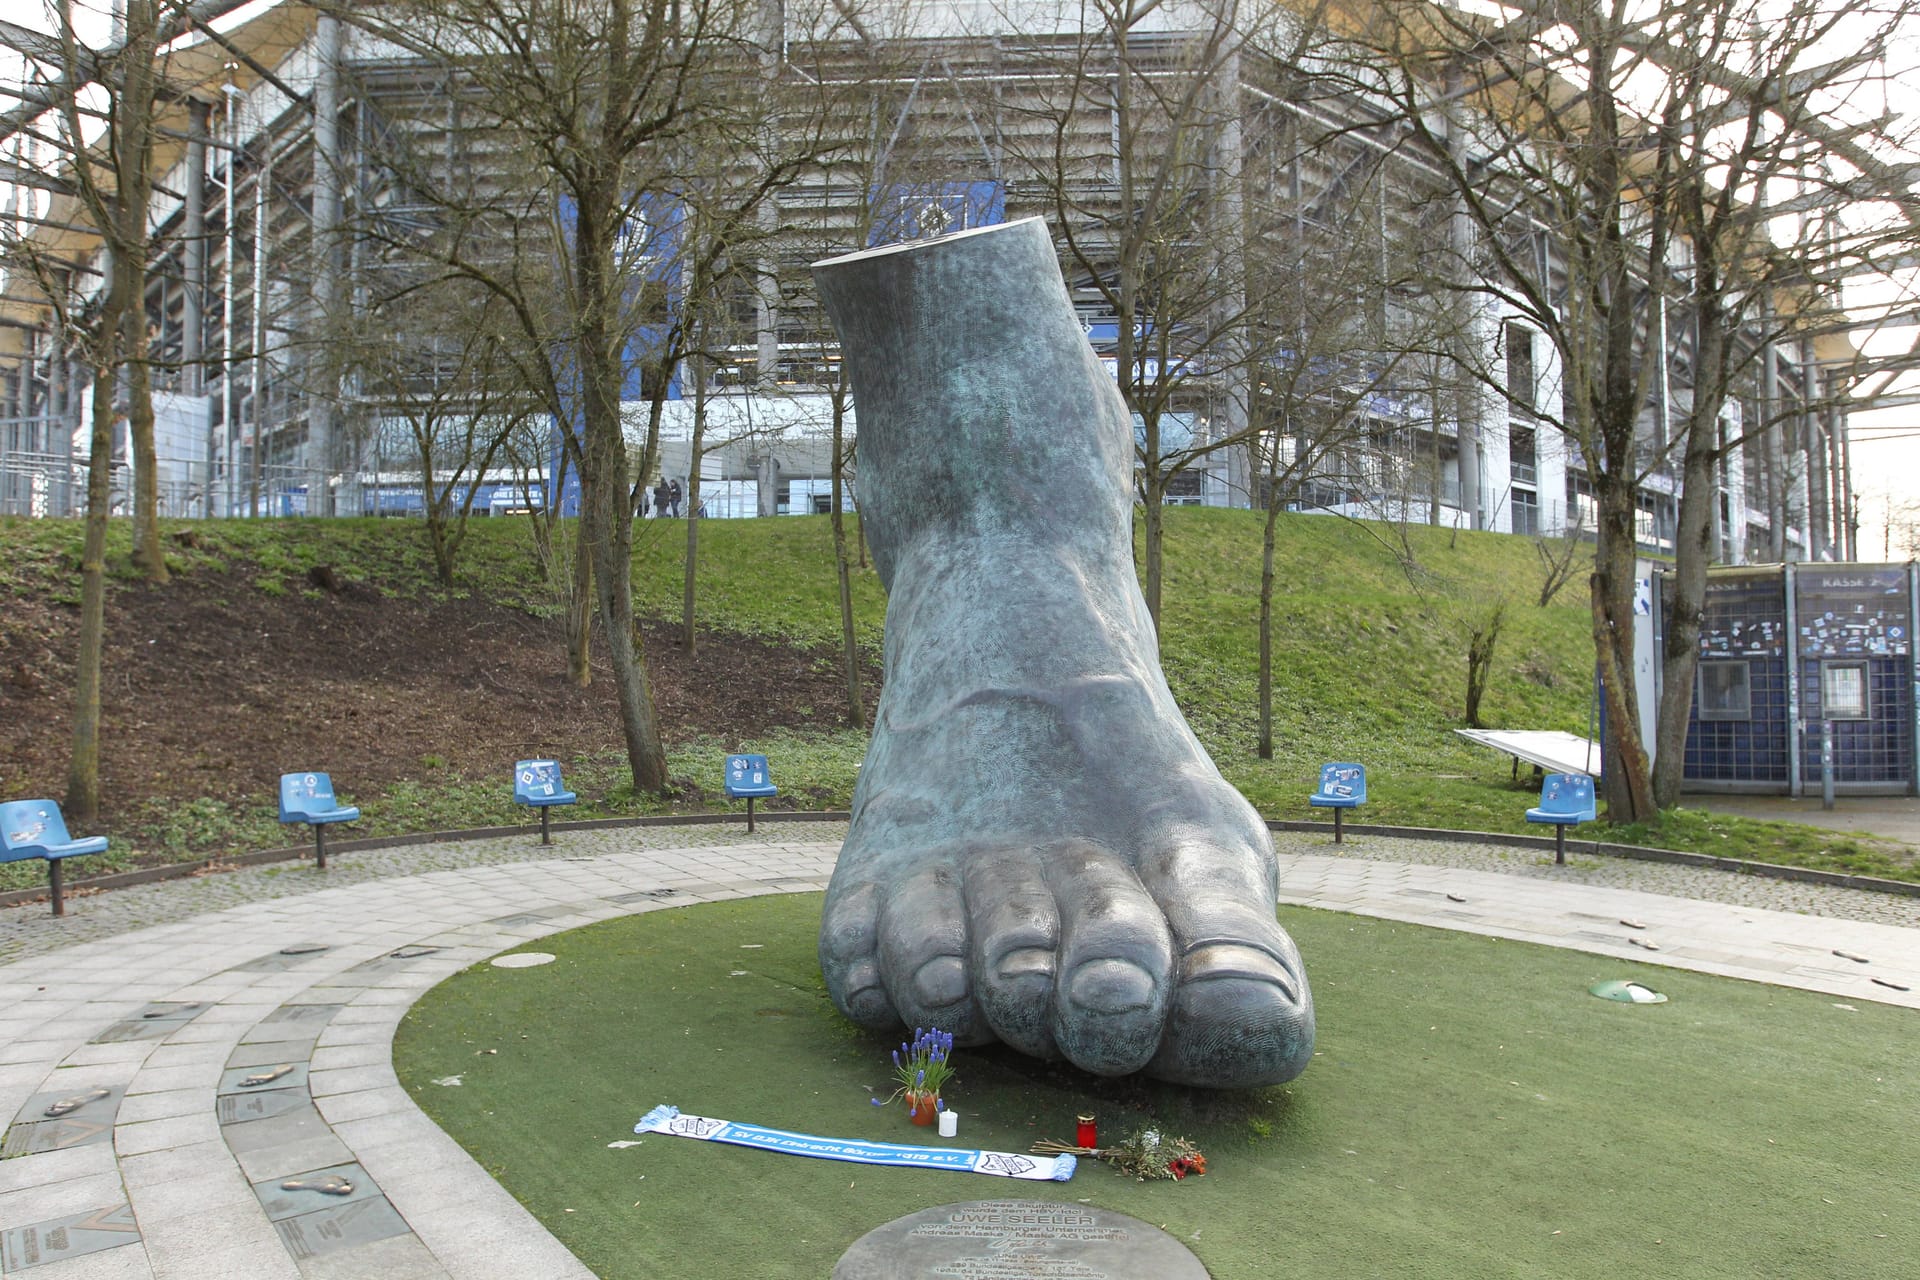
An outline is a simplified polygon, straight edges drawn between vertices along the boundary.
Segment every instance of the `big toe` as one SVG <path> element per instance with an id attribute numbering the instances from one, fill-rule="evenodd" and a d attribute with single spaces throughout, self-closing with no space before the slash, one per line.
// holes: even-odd
<path id="1" fill-rule="evenodd" d="M 1298 1076 L 1311 1061 L 1315 1032 L 1314 1010 L 1297 950 L 1276 923 L 1269 929 L 1250 929 L 1207 939 L 1190 946 L 1179 960 L 1180 977 L 1174 993 L 1162 1043 L 1146 1069 L 1148 1075 L 1177 1083 L 1218 1088 L 1246 1088 L 1279 1084 Z"/>
<path id="2" fill-rule="evenodd" d="M 1274 917 L 1270 850 L 1261 842 L 1216 842 L 1190 837 L 1168 841 L 1161 854 L 1142 863 L 1142 881 L 1164 911 L 1177 951 L 1177 975 L 1162 1043 L 1145 1071 L 1171 1082 L 1219 1088 L 1246 1088 L 1281 1083 L 1298 1075 L 1311 1061 L 1315 1029 L 1311 994 L 1296 945 Z"/>

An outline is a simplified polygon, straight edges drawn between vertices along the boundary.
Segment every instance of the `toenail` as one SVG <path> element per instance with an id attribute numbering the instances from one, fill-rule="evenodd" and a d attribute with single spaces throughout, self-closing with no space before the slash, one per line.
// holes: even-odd
<path id="1" fill-rule="evenodd" d="M 1292 976 L 1276 957 L 1264 949 L 1250 944 L 1219 943 L 1198 948 L 1186 955 L 1183 967 L 1185 981 L 1201 981 L 1219 979 L 1243 979 L 1270 984 L 1280 988 L 1289 998 L 1293 998 Z"/>
<path id="2" fill-rule="evenodd" d="M 955 956 L 938 956 L 926 962 L 915 973 L 913 981 L 916 994 L 924 1005 L 930 1008 L 940 1008 L 960 1001 L 969 993 L 966 967 L 961 959 Z"/>
<path id="3" fill-rule="evenodd" d="M 1000 961 L 997 970 L 999 978 L 1011 980 L 1035 976 L 1051 977 L 1055 969 L 1054 952 L 1045 948 L 1018 948 L 1008 952 Z"/>
<path id="4" fill-rule="evenodd" d="M 1086 961 L 1075 970 L 1068 990 L 1069 1002 L 1075 1009 L 1102 1014 L 1120 1014 L 1149 1007 L 1155 1000 L 1155 984 L 1151 975 L 1134 962 L 1117 959 Z"/>

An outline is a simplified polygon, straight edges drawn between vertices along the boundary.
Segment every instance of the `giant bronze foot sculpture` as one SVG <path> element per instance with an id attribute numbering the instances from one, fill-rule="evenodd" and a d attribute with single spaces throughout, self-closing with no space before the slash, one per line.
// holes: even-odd
<path id="1" fill-rule="evenodd" d="M 1276 862 L 1266 827 L 1209 760 L 1169 694 L 1133 566 L 1130 544 L 1132 437 L 1128 412 L 1076 323 L 1044 225 L 1036 219 L 820 262 L 814 274 L 848 360 L 858 412 L 860 503 L 877 569 L 888 590 L 884 693 L 823 917 L 819 956 L 838 1008 L 863 1026 L 937 1025 L 972 1045 L 994 1040 L 1106 1076 L 1134 1073 L 1214 1088 L 1266 1085 L 1296 1077 L 1313 1053 L 1313 1005 L 1296 947 L 1275 921 Z"/>

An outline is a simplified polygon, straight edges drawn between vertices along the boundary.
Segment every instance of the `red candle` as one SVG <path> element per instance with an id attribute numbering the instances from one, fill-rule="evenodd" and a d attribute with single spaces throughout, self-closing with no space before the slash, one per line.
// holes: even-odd
<path id="1" fill-rule="evenodd" d="M 1097 1128 L 1094 1115 L 1081 1115 L 1077 1117 L 1076 1136 L 1076 1146 L 1091 1148 L 1097 1147 Z"/>

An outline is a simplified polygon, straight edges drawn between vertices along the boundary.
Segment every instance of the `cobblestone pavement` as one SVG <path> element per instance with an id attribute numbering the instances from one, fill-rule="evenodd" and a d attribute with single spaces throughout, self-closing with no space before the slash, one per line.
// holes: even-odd
<path id="1" fill-rule="evenodd" d="M 321 874 L 304 861 L 272 864 L 88 895 L 69 895 L 71 916 L 55 921 L 42 903 L 0 909 L 0 965 L 58 948 L 250 903 L 273 900 L 390 877 L 566 857 L 590 858 L 620 852 L 799 841 L 837 845 L 846 837 L 845 822 L 767 823 L 751 838 L 739 826 L 715 824 L 567 831 L 553 848 L 525 835 L 456 842 L 427 843 L 370 851 L 329 853 L 329 869 Z M 1539 850 L 1457 842 L 1350 835 L 1337 848 L 1321 833 L 1279 832 L 1274 837 L 1280 855 L 1306 854 L 1487 871 L 1812 915 L 1920 928 L 1920 898 L 1583 853 L 1570 841 L 1568 866 L 1557 867 Z"/>
<path id="2" fill-rule="evenodd" d="M 555 932 L 618 916 L 722 898 L 823 888 L 845 826 L 770 822 L 752 838 L 733 825 L 566 831 L 548 848 L 525 835 L 334 854 L 325 874 L 294 862 L 80 897 L 58 921 L 40 904 L 0 911 L 0 1120 L 0 1270 L 46 1280 L 118 1277 L 373 1280 L 585 1277 L 585 1268 L 414 1106 L 391 1069 L 391 1039 L 402 1015 L 427 989 L 459 970 Z M 1537 851 L 1356 835 L 1337 850 L 1322 833 L 1280 834 L 1283 900 L 1555 945 L 1920 1008 L 1920 902 L 1705 870 L 1571 854 L 1564 869 Z"/>
<path id="3" fill-rule="evenodd" d="M 1832 918 L 1920 928 L 1920 897 L 1782 880 L 1763 876 L 1581 852 L 1572 838 L 1568 842 L 1568 866 L 1555 867 L 1551 851 L 1440 840 L 1423 840 L 1349 835 L 1337 849 L 1326 835 L 1276 832 L 1276 847 L 1284 853 L 1313 853 L 1359 859 L 1489 871 L 1564 884 L 1623 889 L 1682 898 Z"/>

